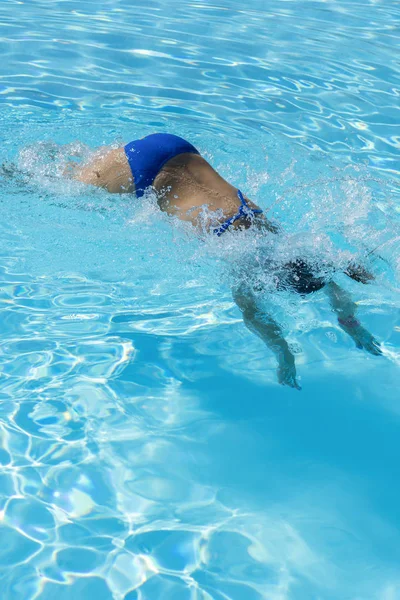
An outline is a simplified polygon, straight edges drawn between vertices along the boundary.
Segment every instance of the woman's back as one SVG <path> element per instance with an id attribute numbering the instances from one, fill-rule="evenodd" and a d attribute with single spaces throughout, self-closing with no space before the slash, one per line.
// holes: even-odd
<path id="1" fill-rule="evenodd" d="M 198 154 L 190 153 L 182 153 L 172 158 L 165 163 L 154 179 L 153 186 L 157 193 L 160 209 L 198 226 L 199 214 L 205 207 L 212 222 L 212 212 L 219 211 L 214 217 L 215 225 L 222 220 L 229 219 L 236 214 L 240 205 L 236 188 L 221 177 L 205 159 Z M 104 147 L 94 153 L 89 162 L 82 166 L 75 169 L 74 178 L 85 183 L 101 187 L 112 193 L 127 193 L 136 191 L 132 174 L 124 148 L 113 149 Z M 244 218 L 235 222 L 233 226 L 247 226 L 250 222 Z M 258 209 L 256 205 L 248 201 L 249 206 L 254 209 Z"/>

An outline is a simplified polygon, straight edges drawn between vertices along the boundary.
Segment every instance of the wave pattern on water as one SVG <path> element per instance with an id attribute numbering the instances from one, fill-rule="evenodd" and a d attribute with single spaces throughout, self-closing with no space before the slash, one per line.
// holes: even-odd
<path id="1" fill-rule="evenodd" d="M 398 371 L 400 360 L 398 221 L 399 80 L 398 41 L 399 6 L 393 1 L 254 0 L 248 9 L 236 0 L 128 3 L 121 0 L 32 0 L 0 2 L 0 121 L 2 128 L 0 183 L 0 596 L 6 600 L 96 599 L 101 600 L 342 600 L 395 600 L 400 594 L 398 554 Z M 275 311 L 287 334 L 305 384 L 301 398 L 277 386 L 274 359 L 244 327 L 229 289 L 235 282 L 235 257 L 258 258 L 268 244 L 245 233 L 201 241 L 160 213 L 153 199 L 116 199 L 61 178 L 68 156 L 89 152 L 89 146 L 119 142 L 164 129 L 189 137 L 224 176 L 245 190 L 284 226 L 285 234 L 273 249 L 285 259 L 289 247 L 346 262 L 349 255 L 362 259 L 375 248 L 370 264 L 378 280 L 366 289 L 344 281 L 358 302 L 360 316 L 384 343 L 385 359 L 373 359 L 357 351 L 335 322 L 321 295 L 304 301 L 285 296 L 275 299 Z"/>
<path id="2" fill-rule="evenodd" d="M 61 121 L 73 113 L 72 130 L 75 136 L 82 124 L 93 119 L 106 128 L 106 135 L 115 135 L 116 127 L 134 128 L 139 122 L 141 135 L 151 129 L 177 125 L 184 120 L 191 129 L 197 128 L 199 141 L 207 130 L 217 135 L 251 136 L 251 131 L 281 132 L 311 149 L 333 149 L 348 156 L 364 157 L 380 168 L 397 170 L 400 77 L 396 47 L 399 9 L 394 2 L 291 2 L 278 0 L 268 3 L 257 1 L 246 11 L 239 3 L 225 1 L 216 6 L 211 4 L 171 2 L 164 6 L 155 1 L 135 7 L 113 0 L 82 4 L 71 1 L 48 3 L 38 0 L 23 4 L 9 0 L 0 7 L 2 30 L 1 50 L 4 60 L 1 76 L 0 101 L 8 107 L 19 107 L 24 111 L 55 111 Z"/>

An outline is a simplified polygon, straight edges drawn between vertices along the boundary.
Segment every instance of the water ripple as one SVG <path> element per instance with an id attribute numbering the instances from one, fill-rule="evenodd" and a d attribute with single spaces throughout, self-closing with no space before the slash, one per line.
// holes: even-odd
<path id="1" fill-rule="evenodd" d="M 0 595 L 7 600 L 94 598 L 101 600 L 283 600 L 359 598 L 393 600 L 398 597 L 398 470 L 399 260 L 397 255 L 399 204 L 398 176 L 400 71 L 396 51 L 399 9 L 395 2 L 254 0 L 249 8 L 235 0 L 127 4 L 117 0 L 53 0 L 8 1 L 0 3 L 0 121 L 3 133 L 0 151 L 0 377 Z M 320 296 L 298 303 L 278 298 L 274 309 L 281 319 L 306 384 L 300 401 L 277 386 L 274 361 L 259 340 L 246 331 L 230 294 L 231 277 L 222 259 L 246 255 L 254 243 L 246 235 L 200 242 L 159 214 L 153 201 L 111 200 L 107 194 L 68 184 L 59 175 L 70 150 L 138 137 L 158 129 L 187 135 L 228 179 L 247 190 L 267 211 L 283 222 L 291 242 L 298 248 L 312 238 L 315 252 L 343 260 L 351 250 L 358 258 L 379 245 L 375 286 L 353 289 L 363 319 L 385 343 L 386 359 L 379 362 L 360 354 L 335 323 Z"/>
<path id="2" fill-rule="evenodd" d="M 18 7 L 14 16 L 5 8 L 0 9 L 3 20 L 3 53 L 7 58 L 1 74 L 0 101 L 7 106 L 55 111 L 55 115 L 75 111 L 94 114 L 102 106 L 101 120 L 117 110 L 121 118 L 136 120 L 140 110 L 142 127 L 156 119 L 163 123 L 175 114 L 195 118 L 200 129 L 206 130 L 210 118 L 221 131 L 248 129 L 251 120 L 264 126 L 267 131 L 288 134 L 310 147 L 328 150 L 333 143 L 354 155 L 368 148 L 375 154 L 395 156 L 399 144 L 389 140 L 384 126 L 373 117 L 382 113 L 382 104 L 393 113 L 393 126 L 398 122 L 399 68 L 394 54 L 388 51 L 396 41 L 397 7 L 370 2 L 366 6 L 356 3 L 286 3 L 276 0 L 266 8 L 260 1 L 245 11 L 232 3 L 217 6 L 195 3 L 184 6 L 176 3 L 167 10 L 156 3 L 134 10 L 107 3 L 107 11 L 91 3 L 84 9 L 74 3 L 53 2 L 50 19 L 45 3 L 37 1 L 25 6 L 23 22 L 17 21 Z M 361 118 L 364 141 L 359 142 L 351 123 Z M 249 121 L 236 122 L 230 111 L 246 114 Z M 329 130 L 332 121 L 340 124 L 333 133 Z M 306 122 L 313 113 L 319 114 L 318 120 Z M 41 28 L 37 29 L 35 20 L 43 18 Z"/>

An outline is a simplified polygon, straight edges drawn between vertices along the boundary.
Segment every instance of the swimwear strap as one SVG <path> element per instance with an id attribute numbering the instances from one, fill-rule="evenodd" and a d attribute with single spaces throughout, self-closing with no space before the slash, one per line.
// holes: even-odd
<path id="1" fill-rule="evenodd" d="M 222 235 L 235 221 L 243 217 L 250 217 L 263 212 L 261 209 L 253 209 L 249 206 L 244 197 L 241 191 L 238 188 L 237 195 L 240 200 L 241 204 L 236 215 L 228 219 L 217 228 L 213 232 L 218 236 Z"/>

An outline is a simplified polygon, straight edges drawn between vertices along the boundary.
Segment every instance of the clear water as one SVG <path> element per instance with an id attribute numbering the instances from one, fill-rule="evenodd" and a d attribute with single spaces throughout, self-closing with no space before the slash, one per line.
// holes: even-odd
<path id="1" fill-rule="evenodd" d="M 0 153 L 0 295 L 1 309 L 0 382 L 0 596 L 6 600 L 56 599 L 139 600 L 393 600 L 400 599 L 399 460 L 400 405 L 399 238 L 399 5 L 395 0 L 253 1 L 250 8 L 234 0 L 214 2 L 74 0 L 4 0 L 0 5 L 0 114 L 2 138 Z M 361 321 L 383 342 L 384 357 L 376 358 L 359 351 L 337 326 L 322 293 L 301 301 L 279 295 L 269 300 L 295 351 L 303 389 L 301 393 L 277 385 L 274 359 L 259 340 L 246 330 L 230 294 L 229 258 L 252 250 L 253 238 L 241 234 L 203 242 L 158 212 L 151 198 L 140 202 L 67 183 L 60 175 L 66 156 L 96 145 L 125 142 L 156 130 L 187 136 L 228 180 L 243 189 L 284 225 L 289 246 L 335 256 L 338 261 L 381 247 L 371 263 L 378 280 L 365 287 L 338 277 L 358 302 Z"/>

